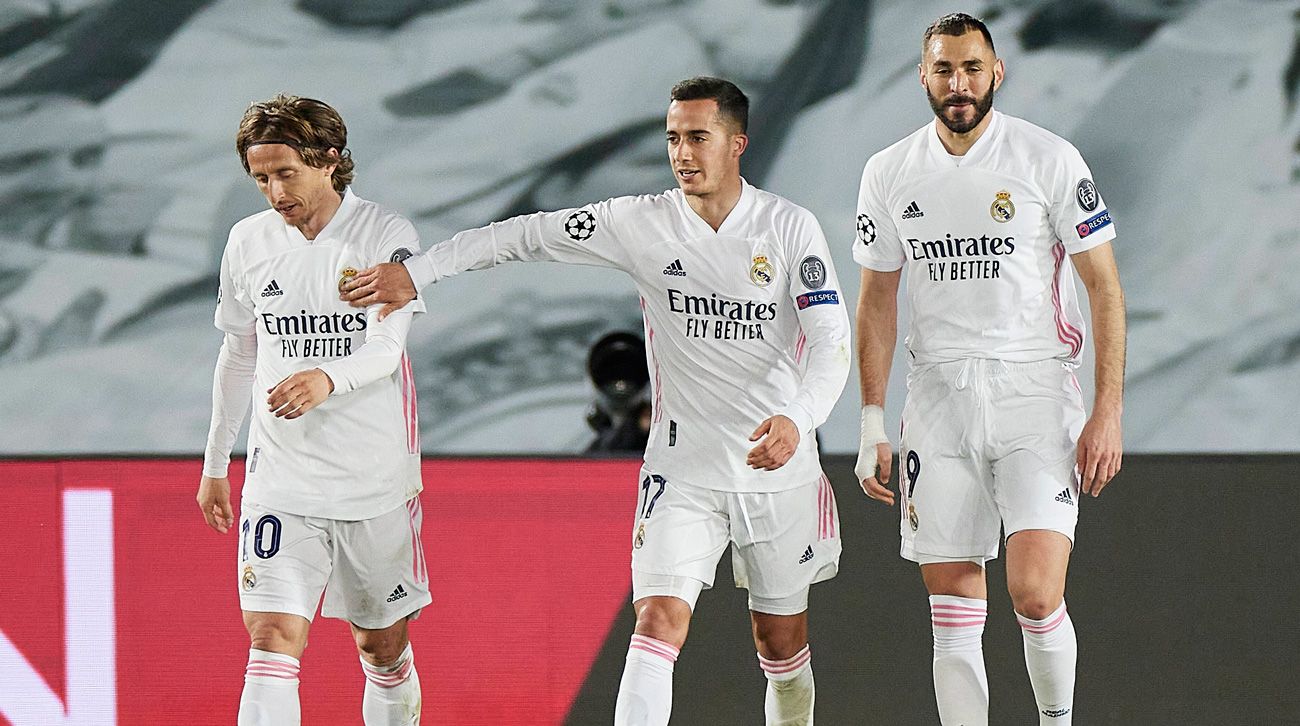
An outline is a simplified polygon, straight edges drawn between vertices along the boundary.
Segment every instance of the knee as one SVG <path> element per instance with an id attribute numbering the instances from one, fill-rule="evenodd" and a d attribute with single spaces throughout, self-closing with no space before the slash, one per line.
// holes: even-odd
<path id="1" fill-rule="evenodd" d="M 301 656 L 307 644 L 306 633 L 299 628 L 292 627 L 275 619 L 253 618 L 246 624 L 250 639 L 250 644 L 253 649 L 289 655 L 296 658 Z"/>
<path id="2" fill-rule="evenodd" d="M 789 630 L 774 630 L 760 631 L 756 630 L 754 636 L 756 648 L 762 656 L 771 660 L 784 660 L 794 657 L 807 645 L 807 638 Z"/>
<path id="3" fill-rule="evenodd" d="M 786 660 L 798 654 L 808 643 L 806 620 L 799 616 L 769 617 L 760 618 L 755 617 L 753 624 L 753 636 L 756 648 L 762 657 L 774 660 Z"/>
<path id="4" fill-rule="evenodd" d="M 380 638 L 367 638 L 367 636 L 360 636 L 356 640 L 356 651 L 371 665 L 387 665 L 394 664 L 406 649 L 406 639 L 401 640 Z"/>
<path id="5" fill-rule="evenodd" d="M 680 649 L 684 643 L 688 632 L 691 613 L 690 606 L 680 598 L 661 596 L 653 596 L 635 603 L 636 617 L 635 633 L 668 643 Z"/>
<path id="6" fill-rule="evenodd" d="M 382 631 L 372 631 L 357 634 L 356 643 L 359 654 L 367 662 L 376 666 L 383 666 L 390 665 L 398 661 L 407 647 L 407 639 L 403 637 L 395 637 Z"/>
<path id="7" fill-rule="evenodd" d="M 1054 612 L 1061 606 L 1063 599 L 1059 594 L 1042 591 L 1031 591 L 1017 593 L 1011 593 L 1014 608 L 1017 613 L 1026 618 L 1033 620 L 1041 620 L 1046 618 Z"/>

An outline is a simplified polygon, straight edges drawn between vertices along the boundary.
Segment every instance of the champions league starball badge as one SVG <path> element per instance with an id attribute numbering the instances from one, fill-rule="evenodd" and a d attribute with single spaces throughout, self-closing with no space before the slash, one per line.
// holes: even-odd
<path id="1" fill-rule="evenodd" d="M 996 200 L 991 204 L 990 213 L 993 219 L 1001 224 L 1009 221 L 1015 216 L 1015 207 L 1010 198 L 1010 193 L 1004 190 L 996 193 Z"/>
<path id="2" fill-rule="evenodd" d="M 352 267 L 345 267 L 340 273 L 340 277 L 338 282 L 338 286 L 341 292 L 344 285 L 349 282 L 359 274 L 358 270 Z"/>
<path id="3" fill-rule="evenodd" d="M 252 591 L 256 585 L 256 577 L 251 566 L 245 566 L 242 575 L 241 580 L 242 588 L 246 591 Z"/>
<path id="4" fill-rule="evenodd" d="M 749 274 L 751 281 L 755 284 L 761 287 L 766 287 L 774 280 L 774 268 L 769 262 L 766 256 L 759 255 L 753 257 L 752 264 Z"/>
<path id="5" fill-rule="evenodd" d="M 592 237 L 596 228 L 596 216 L 590 211 L 583 208 L 572 213 L 566 220 L 564 224 L 564 231 L 573 241 L 582 242 Z"/>

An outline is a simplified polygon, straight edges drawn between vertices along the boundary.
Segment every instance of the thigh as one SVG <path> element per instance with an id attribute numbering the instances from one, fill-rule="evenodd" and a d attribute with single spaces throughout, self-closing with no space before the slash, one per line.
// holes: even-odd
<path id="1" fill-rule="evenodd" d="M 712 587 L 717 562 L 729 542 L 728 515 L 722 493 L 672 481 L 643 468 L 632 535 L 632 569 L 637 573 L 691 578 L 702 582 L 705 587 Z M 659 593 L 640 593 L 641 597 Z"/>
<path id="2" fill-rule="evenodd" d="M 367 520 L 333 522 L 335 565 L 322 608 L 323 615 L 347 620 L 360 628 L 374 630 L 387 628 L 402 619 L 413 616 L 431 600 L 421 540 L 422 512 L 418 495 L 392 511 Z"/>
<path id="3" fill-rule="evenodd" d="M 311 620 L 314 616 L 332 569 L 332 558 L 327 533 L 320 520 L 241 503 L 237 563 L 241 609 L 247 612 L 287 613 Z"/>
<path id="4" fill-rule="evenodd" d="M 751 610 L 774 615 L 794 615 L 806 609 L 807 591 L 812 584 L 829 579 L 837 574 L 841 549 L 838 516 L 833 490 L 828 479 L 823 475 L 816 480 L 792 489 L 768 493 L 737 493 L 728 495 L 731 502 L 731 537 L 733 541 L 733 568 L 736 586 L 749 589 Z"/>
<path id="5" fill-rule="evenodd" d="M 1000 530 L 999 514 L 993 498 L 991 469 L 983 453 L 983 415 L 969 389 L 953 389 L 946 379 L 937 374 L 915 381 L 905 405 L 897 475 L 900 490 L 902 557 L 919 563 L 935 557 L 987 560 L 997 556 Z"/>
<path id="6" fill-rule="evenodd" d="M 1023 530 L 1041 529 L 1059 532 L 1073 542 L 1078 515 L 1079 482 L 1075 464 L 1077 438 L 1085 420 L 1082 398 L 1072 373 L 1059 364 L 1050 364 L 998 382 L 1001 392 L 993 420 L 996 434 L 990 445 L 994 460 L 995 497 L 1007 536 Z"/>

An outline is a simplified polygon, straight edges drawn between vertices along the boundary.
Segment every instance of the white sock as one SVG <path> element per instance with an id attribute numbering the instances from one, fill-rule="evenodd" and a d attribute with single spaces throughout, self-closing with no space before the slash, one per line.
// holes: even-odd
<path id="1" fill-rule="evenodd" d="M 666 726 L 671 712 L 673 669 L 680 650 L 665 642 L 645 636 L 634 634 L 631 639 L 617 698 L 614 722 L 615 726 Z"/>
<path id="2" fill-rule="evenodd" d="M 1042 620 L 1033 620 L 1016 613 L 1022 630 L 1027 668 L 1039 710 L 1039 725 L 1066 726 L 1071 725 L 1077 654 L 1077 643 L 1075 631 L 1064 601 L 1054 612 Z"/>
<path id="3" fill-rule="evenodd" d="M 412 648 L 409 642 L 394 663 L 379 667 L 361 659 L 362 669 L 366 679 L 362 709 L 363 721 L 366 726 L 419 726 L 421 710 L 421 692 L 419 679 L 414 665 Z"/>
<path id="4" fill-rule="evenodd" d="M 987 726 L 989 695 L 982 650 L 982 638 L 987 612 L 986 600 L 942 595 L 929 596 L 932 619 L 933 641 L 933 676 L 936 697 L 941 723 L 945 725 Z"/>
<path id="5" fill-rule="evenodd" d="M 237 720 L 238 726 L 297 726 L 301 720 L 299 697 L 298 693 L 300 660 L 287 655 L 254 649 L 250 650 Z"/>
<path id="6" fill-rule="evenodd" d="M 811 667 L 811 655 L 809 646 L 805 645 L 797 654 L 790 658 L 781 660 L 770 660 L 758 655 L 761 667 L 768 681 L 765 700 L 766 726 L 812 726 L 815 698 L 815 689 L 813 673 Z"/>

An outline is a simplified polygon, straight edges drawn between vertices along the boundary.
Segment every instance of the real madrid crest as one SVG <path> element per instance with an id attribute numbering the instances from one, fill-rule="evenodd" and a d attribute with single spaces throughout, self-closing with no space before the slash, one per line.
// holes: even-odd
<path id="1" fill-rule="evenodd" d="M 1015 207 L 1010 198 L 1010 192 L 1004 190 L 996 193 L 996 198 L 990 208 L 990 213 L 993 219 L 1001 224 L 1009 221 L 1015 216 Z"/>
<path id="2" fill-rule="evenodd" d="M 645 538 L 645 524 L 641 523 L 638 528 L 634 538 L 634 548 L 639 549 L 643 546 Z"/>
<path id="3" fill-rule="evenodd" d="M 908 518 L 911 528 L 914 532 L 918 530 L 919 524 L 919 519 L 913 504 L 909 503 L 908 506 Z"/>
<path id="4" fill-rule="evenodd" d="M 241 582 L 242 586 L 245 591 L 252 591 L 256 585 L 256 577 L 251 566 L 245 566 L 242 573 Z"/>
<path id="5" fill-rule="evenodd" d="M 341 292 L 343 287 L 343 286 L 354 278 L 359 274 L 358 270 L 352 267 L 345 267 L 340 273 L 340 277 L 338 282 L 338 286 Z"/>
<path id="6" fill-rule="evenodd" d="M 753 258 L 749 274 L 751 281 L 755 284 L 761 287 L 766 287 L 774 280 L 774 268 L 768 260 L 766 256 L 756 254 Z"/>

